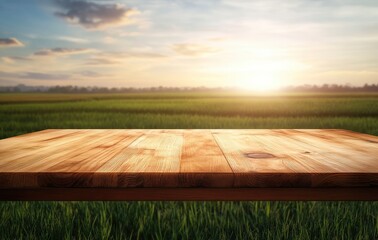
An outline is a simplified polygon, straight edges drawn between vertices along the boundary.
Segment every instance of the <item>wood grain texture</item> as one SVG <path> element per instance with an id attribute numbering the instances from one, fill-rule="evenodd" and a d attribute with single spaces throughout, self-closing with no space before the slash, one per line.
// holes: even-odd
<path id="1" fill-rule="evenodd" d="M 295 186 L 297 187 L 310 185 L 310 174 L 297 174 L 306 172 L 305 168 L 301 165 L 286 152 L 280 151 L 271 144 L 266 144 L 257 137 L 271 133 L 268 131 L 256 131 L 253 133 L 239 134 L 241 133 L 230 131 L 228 132 L 216 130 L 214 135 L 229 162 L 231 167 L 234 172 L 234 187 L 272 187 Z"/>
<path id="2" fill-rule="evenodd" d="M 183 141 L 182 133 L 178 132 L 165 132 L 157 130 L 150 130 L 144 134 L 117 155 L 96 170 L 96 175 L 103 174 L 112 175 L 116 176 L 115 187 L 156 187 L 160 186 L 171 187 L 177 187 L 179 183 L 178 178 L 180 167 L 180 158 Z"/>
<path id="3" fill-rule="evenodd" d="M 63 130 L 56 129 L 37 132 L 0 140 L 0 195 L 0 200 L 3 192 L 20 189 L 41 189 L 45 192 L 49 190 L 82 188 L 105 189 L 155 188 L 174 189 L 206 188 L 210 189 L 257 188 L 306 188 L 310 189 L 329 188 L 347 189 L 352 188 L 362 188 L 373 191 L 374 195 L 378 186 L 378 137 L 344 130 L 296 129 L 292 130 L 278 129 L 214 130 L 111 130 L 104 129 Z"/>
<path id="4" fill-rule="evenodd" d="M 184 132 L 184 143 L 182 149 L 180 171 L 180 177 L 179 179 L 181 187 L 233 187 L 233 172 L 231 168 L 214 138 L 210 130 L 188 130 Z"/>

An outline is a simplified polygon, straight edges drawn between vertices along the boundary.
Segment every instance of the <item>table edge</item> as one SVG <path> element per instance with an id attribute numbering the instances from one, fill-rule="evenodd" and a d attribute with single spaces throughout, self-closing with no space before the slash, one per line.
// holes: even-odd
<path id="1" fill-rule="evenodd" d="M 49 188 L 27 189 L 0 189 L 0 201 L 378 201 L 378 187 L 368 187 L 364 188 L 122 188 Z"/>

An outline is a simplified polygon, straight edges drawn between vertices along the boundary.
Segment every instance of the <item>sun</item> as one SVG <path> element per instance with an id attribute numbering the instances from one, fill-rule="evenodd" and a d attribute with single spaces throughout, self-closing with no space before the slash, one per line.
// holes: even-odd
<path id="1" fill-rule="evenodd" d="M 257 73 L 250 77 L 252 78 L 243 81 L 243 84 L 246 89 L 261 92 L 266 92 L 275 90 L 278 88 L 279 78 L 278 74 L 277 74 L 273 72 L 259 72 Z"/>
<path id="2" fill-rule="evenodd" d="M 284 79 L 283 73 L 282 69 L 277 62 L 259 62 L 261 63 L 256 63 L 250 66 L 245 67 L 244 71 L 240 72 L 238 83 L 239 87 L 248 91 L 267 92 L 276 90 L 280 87 L 280 83 L 285 80 Z"/>
<path id="3" fill-rule="evenodd" d="M 232 86 L 243 91 L 269 93 L 278 91 L 283 87 L 288 85 L 305 71 L 309 69 L 308 65 L 289 56 L 280 56 L 279 52 L 277 53 L 273 51 L 260 51 L 260 54 L 249 54 L 242 56 L 231 57 L 219 64 L 210 70 L 215 72 Z"/>

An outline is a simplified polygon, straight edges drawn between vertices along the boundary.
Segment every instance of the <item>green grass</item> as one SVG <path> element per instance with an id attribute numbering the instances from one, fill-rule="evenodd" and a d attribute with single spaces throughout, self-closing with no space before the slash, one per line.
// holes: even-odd
<path id="1" fill-rule="evenodd" d="M 57 239 L 64 238 L 87 239 L 272 239 L 378 239 L 378 202 L 373 202 L 0 202 L 0 239 Z M 138 94 L 0 94 L 0 138 L 8 137 L 48 128 L 341 128 L 378 135 L 378 94 L 285 94 L 266 97 L 262 96 L 238 95 L 234 93 L 148 93 Z"/>

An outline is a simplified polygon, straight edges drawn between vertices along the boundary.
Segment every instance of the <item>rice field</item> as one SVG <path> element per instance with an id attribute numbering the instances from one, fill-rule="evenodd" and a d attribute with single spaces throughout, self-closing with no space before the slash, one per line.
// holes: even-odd
<path id="1" fill-rule="evenodd" d="M 378 239 L 378 202 L 0 202 L 0 239 Z M 149 93 L 113 94 L 0 94 L 0 138 L 4 138 L 49 128 L 163 128 L 167 129 L 184 128 L 341 128 L 378 135 L 378 94 L 280 94 L 269 96 L 255 96 L 254 95 L 229 93 Z"/>

